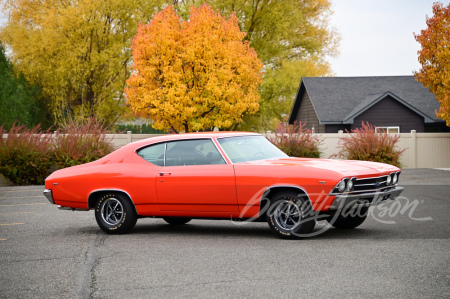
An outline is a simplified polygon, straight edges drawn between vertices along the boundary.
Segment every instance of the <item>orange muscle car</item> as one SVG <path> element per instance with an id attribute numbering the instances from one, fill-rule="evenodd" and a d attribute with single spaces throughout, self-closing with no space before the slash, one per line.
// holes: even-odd
<path id="1" fill-rule="evenodd" d="M 134 227 L 138 218 L 149 217 L 160 217 L 170 224 L 178 225 L 187 223 L 192 219 L 229 219 L 237 221 L 267 221 L 269 226 L 276 235 L 283 238 L 294 238 L 308 236 L 313 230 L 317 219 L 325 219 L 335 228 L 355 228 L 366 220 L 368 207 L 397 198 L 404 189 L 397 185 L 400 173 L 400 168 L 382 163 L 289 157 L 277 148 L 263 136 L 255 133 L 229 132 L 209 132 L 160 136 L 129 144 L 94 162 L 59 170 L 51 174 L 46 180 L 44 194 L 51 203 L 64 210 L 94 210 L 98 225 L 105 233 L 116 234 L 126 233 Z"/>

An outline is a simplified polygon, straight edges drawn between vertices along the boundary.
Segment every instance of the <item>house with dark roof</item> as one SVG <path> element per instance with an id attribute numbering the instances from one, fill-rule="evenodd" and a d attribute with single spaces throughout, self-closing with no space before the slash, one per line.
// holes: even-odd
<path id="1" fill-rule="evenodd" d="M 435 111 L 439 109 L 439 104 L 432 93 L 412 76 L 381 76 L 377 77 L 308 77 L 302 78 L 289 119 L 289 124 L 293 124 L 295 121 L 305 123 L 307 128 L 311 129 L 318 133 L 336 133 L 340 130 L 351 130 L 361 127 L 361 122 L 367 122 L 381 130 L 397 133 L 405 133 L 414 130 L 418 132 L 450 132 L 450 128 L 446 126 L 444 121 L 437 118 Z"/>

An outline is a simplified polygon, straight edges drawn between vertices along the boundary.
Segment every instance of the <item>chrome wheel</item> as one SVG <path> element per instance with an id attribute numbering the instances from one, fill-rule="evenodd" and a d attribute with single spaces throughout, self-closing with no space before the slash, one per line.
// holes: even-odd
<path id="1" fill-rule="evenodd" d="M 301 213 L 300 209 L 294 202 L 290 201 L 284 201 L 279 204 L 274 212 L 274 217 L 276 222 L 278 226 L 286 230 L 291 230 L 300 224 L 301 217 Z"/>
<path id="2" fill-rule="evenodd" d="M 101 210 L 101 214 L 103 219 L 107 224 L 111 225 L 115 225 L 120 222 L 123 218 L 123 215 L 124 209 L 120 201 L 114 198 L 109 198 L 104 202 Z"/>

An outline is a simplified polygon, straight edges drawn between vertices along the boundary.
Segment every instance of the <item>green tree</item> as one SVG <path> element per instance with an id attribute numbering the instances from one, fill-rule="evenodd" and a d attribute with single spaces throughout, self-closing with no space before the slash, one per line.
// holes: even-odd
<path id="1" fill-rule="evenodd" d="M 0 33 L 0 39 L 11 51 L 11 59 L 17 69 L 28 81 L 41 87 L 43 95 L 51 100 L 50 104 L 52 112 L 57 124 L 62 125 L 74 120 L 78 123 L 87 123 L 92 116 L 105 127 L 112 126 L 125 109 L 123 92 L 126 80 L 129 76 L 131 58 L 130 43 L 139 22 L 147 22 L 154 12 L 165 2 L 161 0 L 76 0 L 72 1 L 60 0 L 3 0 L 3 7 L 8 15 L 8 21 Z"/>
<path id="2" fill-rule="evenodd" d="M 47 124 L 46 113 L 41 101 L 40 91 L 37 86 L 30 86 L 21 73 L 18 78 L 14 72 L 13 66 L 7 58 L 3 47 L 0 43 L 0 126 L 4 125 L 4 128 L 8 131 L 14 123 L 25 125 L 28 127 L 33 127 L 40 123 Z"/>
<path id="3" fill-rule="evenodd" d="M 250 46 L 254 48 L 265 67 L 264 81 L 260 89 L 261 98 L 259 111 L 254 115 L 245 115 L 244 122 L 237 127 L 242 130 L 259 130 L 274 129 L 279 122 L 285 115 L 289 114 L 301 78 L 305 76 L 328 76 L 333 74 L 329 64 L 326 60 L 327 57 L 337 55 L 337 48 L 339 41 L 339 34 L 328 25 L 329 17 L 332 13 L 330 0 L 184 0 L 173 1 L 181 14 L 186 17 L 189 6 L 207 2 L 215 9 L 219 9 L 222 15 L 228 16 L 235 11 L 241 30 L 247 33 L 244 39 L 250 41 Z"/>

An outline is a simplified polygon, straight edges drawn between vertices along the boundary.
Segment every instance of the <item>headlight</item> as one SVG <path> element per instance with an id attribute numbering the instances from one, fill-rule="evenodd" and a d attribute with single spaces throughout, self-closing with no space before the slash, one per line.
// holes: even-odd
<path id="1" fill-rule="evenodd" d="M 347 182 L 347 186 L 346 189 L 348 192 L 352 191 L 354 186 L 354 182 L 356 179 L 357 178 L 353 178 Z"/>
<path id="2" fill-rule="evenodd" d="M 344 180 L 342 180 L 338 185 L 337 187 L 339 191 L 340 192 L 344 192 L 344 191 L 346 188 L 346 181 Z"/>
<path id="3" fill-rule="evenodd" d="M 400 172 L 396 172 L 398 173 L 395 173 L 393 177 L 393 181 L 392 184 L 394 185 L 398 183 L 398 179 L 399 179 Z"/>
<path id="4" fill-rule="evenodd" d="M 351 191 L 353 187 L 353 183 L 350 179 L 347 184 L 347 189 L 346 187 L 347 191 Z"/>
<path id="5" fill-rule="evenodd" d="M 387 180 L 386 184 L 389 185 L 391 185 L 392 179 L 392 175 L 391 174 L 387 176 Z"/>

